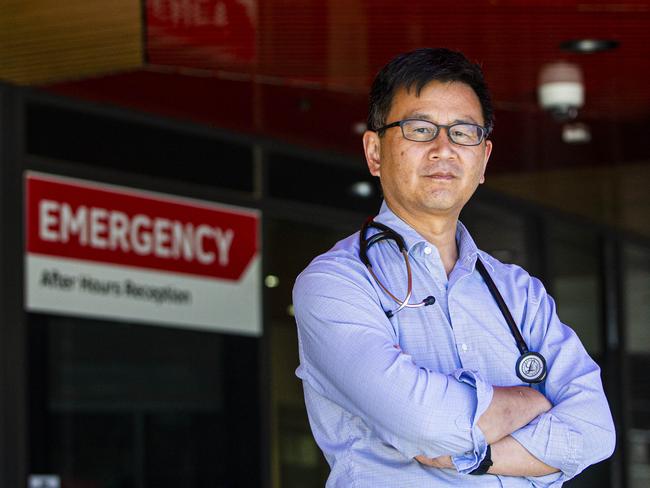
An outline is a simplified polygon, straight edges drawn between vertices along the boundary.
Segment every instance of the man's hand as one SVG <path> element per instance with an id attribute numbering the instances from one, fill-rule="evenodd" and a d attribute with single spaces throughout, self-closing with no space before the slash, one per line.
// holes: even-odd
<path id="1" fill-rule="evenodd" d="M 419 455 L 414 458 L 419 462 L 424 465 L 435 468 L 455 469 L 451 459 L 451 456 L 442 456 L 435 458 L 428 458 L 423 455 Z"/>
<path id="2" fill-rule="evenodd" d="M 489 468 L 488 473 L 493 474 L 512 476 L 542 476 L 560 471 L 558 469 L 547 465 L 536 458 L 515 440 L 510 436 L 508 436 L 491 446 L 493 466 Z M 428 458 L 422 455 L 414 457 L 418 462 L 428 467 L 446 469 L 455 469 L 450 456 L 442 456 L 435 458 Z"/>
<path id="3" fill-rule="evenodd" d="M 489 468 L 488 473 L 493 474 L 512 476 L 543 476 L 560 471 L 556 468 L 548 465 L 539 460 L 528 451 L 511 436 L 507 436 L 491 447 L 493 465 Z"/>
<path id="4" fill-rule="evenodd" d="M 552 405 L 541 393 L 529 387 L 495 387 L 492 400 L 487 409 L 479 419 L 478 424 L 488 444 L 492 445 L 493 457 L 500 461 L 487 472 L 495 474 L 504 474 L 522 476 L 538 476 L 557 471 L 557 469 L 546 465 L 534 457 L 509 435 L 513 432 L 526 425 L 535 418 L 551 409 Z M 429 467 L 436 468 L 451 469 L 455 468 L 449 455 L 433 458 L 429 458 L 423 455 L 419 455 L 414 458 L 420 463 Z"/>
<path id="5" fill-rule="evenodd" d="M 529 387 L 518 386 L 512 387 L 495 387 L 493 398 L 489 406 L 478 421 L 478 425 L 488 444 L 493 444 L 524 426 L 538 416 L 552 408 L 551 403 L 539 392 Z"/>

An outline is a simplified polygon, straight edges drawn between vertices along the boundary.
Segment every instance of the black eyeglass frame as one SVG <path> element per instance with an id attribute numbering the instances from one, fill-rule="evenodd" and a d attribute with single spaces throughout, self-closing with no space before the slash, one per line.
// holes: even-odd
<path id="1" fill-rule="evenodd" d="M 421 119 L 409 118 L 410 119 L 405 119 L 388 124 L 378 129 L 374 129 L 372 130 L 381 136 L 383 132 L 390 128 L 399 126 L 402 132 L 404 138 L 413 142 L 429 142 L 435 139 L 440 133 L 440 129 L 443 128 L 447 130 L 447 136 L 452 143 L 463 146 L 469 146 L 471 147 L 480 145 L 489 135 L 492 128 L 480 126 L 482 125 L 466 122 L 459 122 L 449 125 L 437 124 L 428 120 Z M 482 135 L 479 141 L 475 144 L 464 144 L 453 141 L 450 135 L 450 129 L 459 125 L 469 125 L 480 128 L 482 131 Z M 436 132 L 430 139 L 424 140 L 416 140 L 408 138 L 405 133 L 403 127 L 405 123 L 411 121 L 426 122 L 436 128 Z"/>

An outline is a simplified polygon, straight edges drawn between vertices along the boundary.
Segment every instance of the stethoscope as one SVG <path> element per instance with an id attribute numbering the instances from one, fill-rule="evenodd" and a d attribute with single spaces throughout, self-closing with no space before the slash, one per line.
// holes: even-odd
<path id="1" fill-rule="evenodd" d="M 435 304 L 436 299 L 432 296 L 428 296 L 418 303 L 413 304 L 409 303 L 412 295 L 412 274 L 405 242 L 401 235 L 386 225 L 375 221 L 370 216 L 361 227 L 360 236 L 359 257 L 381 289 L 394 301 L 399 305 L 394 311 L 385 311 L 386 316 L 390 318 L 405 308 L 417 308 Z M 504 300 L 479 257 L 477 256 L 476 267 L 486 283 L 505 319 L 516 342 L 520 355 L 516 363 L 516 374 L 523 381 L 527 383 L 542 383 L 547 375 L 547 367 L 545 358 L 539 353 L 529 350 Z M 375 273 L 367 255 L 368 251 L 372 245 L 385 240 L 394 240 L 398 247 L 399 251 L 403 256 L 407 272 L 407 291 L 406 296 L 402 301 L 387 289 Z M 368 238 L 367 233 L 370 227 L 380 231 Z"/>

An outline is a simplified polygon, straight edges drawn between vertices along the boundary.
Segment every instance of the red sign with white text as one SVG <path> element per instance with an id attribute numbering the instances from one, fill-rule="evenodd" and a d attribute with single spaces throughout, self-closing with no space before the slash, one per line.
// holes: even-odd
<path id="1" fill-rule="evenodd" d="M 63 257 L 99 263 L 113 264 L 235 281 L 239 280 L 258 252 L 258 213 L 249 211 L 157 195 L 152 193 L 72 180 L 30 174 L 26 179 L 26 247 L 29 254 Z"/>
<path id="2" fill-rule="evenodd" d="M 150 64 L 219 69 L 230 66 L 250 66 L 255 60 L 257 0 L 146 0 L 147 43 L 147 57 Z"/>

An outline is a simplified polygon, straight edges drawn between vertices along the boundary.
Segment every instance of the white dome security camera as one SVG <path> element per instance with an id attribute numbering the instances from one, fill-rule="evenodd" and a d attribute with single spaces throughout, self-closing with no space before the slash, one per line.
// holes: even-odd
<path id="1" fill-rule="evenodd" d="M 556 120 L 561 121 L 573 120 L 577 115 L 579 110 L 584 104 L 584 88 L 582 74 L 578 66 L 567 62 L 557 62 L 549 64 L 543 66 L 539 76 L 538 95 L 540 105 L 544 110 L 549 111 Z"/>

